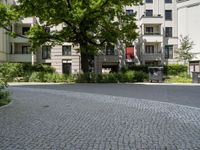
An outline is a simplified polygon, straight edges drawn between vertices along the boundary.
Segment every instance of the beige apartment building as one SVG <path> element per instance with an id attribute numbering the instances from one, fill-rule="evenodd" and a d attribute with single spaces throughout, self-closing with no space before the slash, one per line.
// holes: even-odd
<path id="1" fill-rule="evenodd" d="M 127 14 L 131 14 L 136 13 L 136 17 L 137 21 L 136 22 L 138 29 L 139 36 L 133 44 L 132 42 L 132 47 L 126 47 L 122 44 L 118 43 L 116 46 L 111 49 L 109 48 L 105 48 L 104 53 L 95 57 L 95 72 L 101 72 L 102 68 L 119 66 L 119 68 L 125 64 L 130 65 L 158 65 L 167 64 L 180 63 L 175 59 L 176 57 L 175 51 L 178 47 L 178 24 L 177 4 L 176 0 L 143 0 L 143 5 L 135 6 L 126 6 L 125 10 Z"/>
<path id="2" fill-rule="evenodd" d="M 157 65 L 166 64 L 177 63 L 175 52 L 178 46 L 178 25 L 177 2 L 174 0 L 143 0 L 144 4 L 139 6 L 126 6 L 125 9 L 126 13 L 137 13 L 136 16 L 138 28 L 139 37 L 133 44 L 131 47 L 126 47 L 120 42 L 115 45 L 117 46 L 111 46 L 107 45 L 101 53 L 94 57 L 94 59 L 92 71 L 96 73 L 101 73 L 103 68 L 107 69 L 111 69 L 115 71 L 119 69 L 125 64 L 138 65 L 142 64 L 151 65 Z M 79 53 L 77 53 L 78 45 L 74 45 L 73 43 L 67 43 L 67 42 L 62 45 L 56 45 L 55 47 L 43 46 L 33 55 L 29 50 L 28 40 L 20 37 L 14 38 L 9 37 L 3 33 L 5 31 L 1 30 L 0 33 L 0 40 L 1 44 L 0 49 L 0 61 L 3 62 L 7 61 L 10 62 L 29 62 L 42 63 L 50 65 L 55 68 L 58 73 L 71 73 L 75 74 L 81 72 L 81 67 L 80 63 L 81 58 Z M 37 18 L 24 18 L 19 22 L 12 25 L 12 30 L 22 35 L 29 30 L 30 27 L 37 22 Z M 62 28 L 62 25 L 49 29 L 51 30 L 55 30 L 58 28 Z"/>
<path id="3" fill-rule="evenodd" d="M 150 65 L 155 65 L 168 64 L 177 63 L 177 60 L 175 58 L 175 51 L 177 48 L 178 44 L 178 40 L 177 11 L 177 4 L 175 0 L 144 0 L 143 5 L 131 7 L 132 6 L 126 6 L 126 12 L 129 13 L 137 13 L 136 16 L 138 28 L 139 35 L 140 35 L 138 39 L 135 43 L 135 46 L 137 50 L 137 54 L 141 64 Z"/>

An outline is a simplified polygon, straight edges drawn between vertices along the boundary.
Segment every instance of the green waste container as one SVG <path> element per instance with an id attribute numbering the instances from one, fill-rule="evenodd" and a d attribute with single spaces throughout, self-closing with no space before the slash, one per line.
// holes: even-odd
<path id="1" fill-rule="evenodd" d="M 195 83 L 200 83 L 200 72 L 192 72 L 192 82 Z"/>
<path id="2" fill-rule="evenodd" d="M 163 82 L 163 71 L 164 71 L 163 67 L 150 67 L 148 68 L 149 72 L 149 81 L 151 82 L 155 82 L 153 81 L 158 82 Z"/>

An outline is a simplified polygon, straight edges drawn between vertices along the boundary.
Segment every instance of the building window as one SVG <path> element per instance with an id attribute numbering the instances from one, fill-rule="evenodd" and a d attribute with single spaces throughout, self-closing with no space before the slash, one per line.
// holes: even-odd
<path id="1" fill-rule="evenodd" d="M 22 27 L 22 35 L 25 35 L 30 29 L 30 27 Z"/>
<path id="2" fill-rule="evenodd" d="M 27 46 L 22 46 L 22 54 L 29 54 L 30 53 L 29 48 L 31 47 Z"/>
<path id="3" fill-rule="evenodd" d="M 65 56 L 67 55 L 71 55 L 71 46 L 62 46 L 62 55 L 66 55 Z"/>
<path id="4" fill-rule="evenodd" d="M 106 55 L 114 55 L 115 54 L 114 51 L 114 46 L 112 45 L 107 45 L 106 50 Z"/>
<path id="5" fill-rule="evenodd" d="M 145 34 L 150 35 L 154 34 L 153 33 L 153 27 L 146 27 L 145 30 Z"/>
<path id="6" fill-rule="evenodd" d="M 172 27 L 166 27 L 165 30 L 165 37 L 172 37 Z"/>
<path id="7" fill-rule="evenodd" d="M 131 9 L 127 9 L 126 12 L 127 15 L 132 15 L 134 11 Z"/>
<path id="8" fill-rule="evenodd" d="M 154 53 L 154 45 L 146 45 L 145 48 L 145 53 Z"/>
<path id="9" fill-rule="evenodd" d="M 173 45 L 166 45 L 165 48 L 165 59 L 173 59 Z"/>
<path id="10" fill-rule="evenodd" d="M 153 16 L 153 10 L 146 10 L 146 16 L 151 17 L 149 16 Z"/>
<path id="11" fill-rule="evenodd" d="M 42 59 L 50 59 L 51 57 L 51 47 L 49 46 L 43 46 L 42 49 Z"/>
<path id="12" fill-rule="evenodd" d="M 172 3 L 172 0 L 165 0 L 165 3 Z"/>
<path id="13" fill-rule="evenodd" d="M 172 10 L 165 10 L 165 20 L 172 20 Z"/>
<path id="14" fill-rule="evenodd" d="M 153 3 L 153 0 L 147 0 L 144 2 L 149 3 Z"/>
<path id="15" fill-rule="evenodd" d="M 10 44 L 10 54 L 13 54 L 13 46 L 14 45 Z"/>

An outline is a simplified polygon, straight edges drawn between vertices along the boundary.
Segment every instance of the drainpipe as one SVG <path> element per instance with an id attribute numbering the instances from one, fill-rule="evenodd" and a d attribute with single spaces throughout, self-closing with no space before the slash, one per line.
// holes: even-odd
<path id="1" fill-rule="evenodd" d="M 34 52 L 32 50 L 31 55 L 31 64 L 33 67 L 34 63 Z"/>

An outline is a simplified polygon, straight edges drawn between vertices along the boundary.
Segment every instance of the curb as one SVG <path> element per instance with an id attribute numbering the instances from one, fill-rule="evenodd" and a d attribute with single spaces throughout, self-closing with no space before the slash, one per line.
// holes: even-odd
<path id="1" fill-rule="evenodd" d="M 135 85 L 133 84 L 140 85 L 153 85 L 168 86 L 200 86 L 200 84 L 196 83 L 157 83 L 141 82 L 138 82 L 134 83 L 118 83 L 121 84 L 128 84 L 133 85 L 131 84 Z M 7 84 L 10 86 L 16 86 L 31 85 L 57 85 L 72 84 L 77 84 L 75 83 L 53 83 L 55 82 L 50 83 L 36 82 L 12 82 Z M 79 84 L 81 83 L 76 83 Z M 117 82 L 116 84 L 118 84 Z"/>
<path id="2" fill-rule="evenodd" d="M 194 83 L 149 83 L 145 82 L 147 83 L 140 82 L 139 83 L 135 83 L 133 84 L 144 85 L 154 85 L 167 86 L 200 86 L 200 84 Z M 132 83 L 128 83 L 126 84 L 130 84 Z"/>

